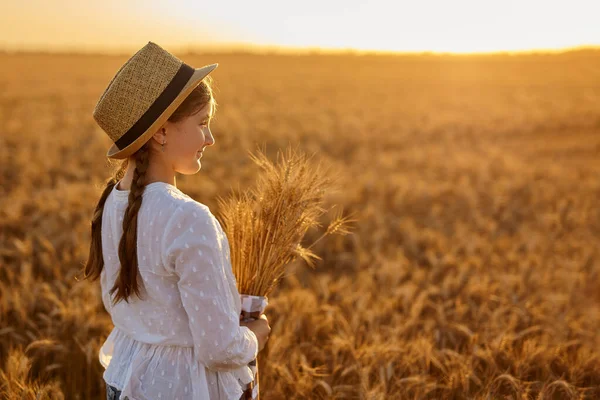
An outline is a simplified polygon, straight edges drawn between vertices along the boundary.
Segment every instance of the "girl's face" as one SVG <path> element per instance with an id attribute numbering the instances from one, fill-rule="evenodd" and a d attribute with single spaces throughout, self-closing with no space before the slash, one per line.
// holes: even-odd
<path id="1" fill-rule="evenodd" d="M 212 105 L 209 103 L 197 113 L 175 123 L 168 122 L 164 125 L 166 129 L 165 146 L 164 156 L 175 171 L 185 175 L 189 175 L 197 173 L 201 167 L 201 152 L 208 146 L 213 145 L 215 141 L 212 135 L 209 124 L 212 117 Z"/>

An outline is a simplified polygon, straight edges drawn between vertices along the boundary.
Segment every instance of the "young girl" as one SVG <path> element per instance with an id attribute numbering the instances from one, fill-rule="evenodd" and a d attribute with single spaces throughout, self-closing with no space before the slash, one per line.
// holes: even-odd
<path id="1" fill-rule="evenodd" d="M 149 400 L 163 399 L 178 400 L 241 399 L 244 385 L 252 381 L 252 373 L 248 365 L 265 346 L 270 330 L 266 316 L 246 323 L 240 321 L 241 304 L 230 262 L 229 242 L 221 226 L 207 206 L 192 199 L 176 187 L 175 173 L 196 174 L 201 167 L 202 151 L 215 143 L 209 125 L 216 108 L 209 74 L 218 64 L 195 68 L 186 64 L 153 42 L 149 42 L 121 67 L 101 96 L 92 116 L 114 143 L 106 155 L 111 158 L 124 160 L 118 172 L 108 182 L 95 209 L 91 225 L 92 242 L 84 276 L 94 279 L 100 278 L 104 306 L 111 316 L 114 328 L 99 351 L 99 359 L 103 367 L 108 399 Z"/>

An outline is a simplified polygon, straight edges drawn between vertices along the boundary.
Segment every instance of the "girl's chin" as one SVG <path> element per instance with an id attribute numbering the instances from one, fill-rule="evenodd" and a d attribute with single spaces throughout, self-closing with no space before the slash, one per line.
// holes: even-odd
<path id="1" fill-rule="evenodd" d="M 197 173 L 202 167 L 200 159 L 196 159 L 191 162 L 185 169 L 178 170 L 181 174 L 186 175 L 192 175 Z"/>

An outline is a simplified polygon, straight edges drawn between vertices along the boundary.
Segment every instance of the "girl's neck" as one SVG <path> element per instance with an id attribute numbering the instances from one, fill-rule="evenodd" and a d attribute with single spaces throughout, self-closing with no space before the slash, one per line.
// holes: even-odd
<path id="1" fill-rule="evenodd" d="M 159 181 L 164 182 L 176 187 L 176 178 L 172 171 L 168 173 L 158 168 L 155 168 L 155 164 L 150 164 L 146 173 L 146 185 L 155 182 Z M 127 170 L 125 174 L 122 179 L 118 182 L 117 190 L 130 190 L 133 178 L 135 166 L 135 162 L 129 159 Z"/>

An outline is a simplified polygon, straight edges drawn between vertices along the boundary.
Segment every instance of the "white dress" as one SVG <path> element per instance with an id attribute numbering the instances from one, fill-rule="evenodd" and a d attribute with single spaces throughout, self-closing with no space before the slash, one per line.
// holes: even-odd
<path id="1" fill-rule="evenodd" d="M 117 190 L 117 184 L 105 201 L 102 224 L 102 246 L 105 265 L 101 274 L 102 301 L 111 316 L 114 328 L 99 351 L 99 360 L 105 369 L 103 377 L 106 382 L 121 391 L 121 400 L 126 396 L 131 400 L 167 399 L 172 400 L 238 400 L 242 394 L 242 385 L 251 382 L 253 375 L 247 364 L 257 356 L 258 346 L 257 336 L 248 328 L 239 324 L 241 303 L 234 275 L 231 268 L 229 244 L 222 227 L 207 206 L 192 199 L 174 186 L 164 182 L 153 182 L 146 186 L 138 216 L 137 254 L 141 279 L 142 301 L 133 294 L 128 303 L 123 300 L 113 307 L 108 292 L 113 285 L 120 268 L 118 249 L 129 191 Z"/>

